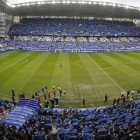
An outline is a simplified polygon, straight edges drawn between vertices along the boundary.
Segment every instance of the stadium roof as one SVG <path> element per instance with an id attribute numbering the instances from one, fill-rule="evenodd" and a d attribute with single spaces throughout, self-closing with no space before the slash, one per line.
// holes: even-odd
<path id="1" fill-rule="evenodd" d="M 121 4 L 127 5 L 126 4 L 130 6 L 133 6 L 140 7 L 140 0 L 97 0 L 95 1 L 109 2 Z M 38 1 L 39 2 L 43 0 L 8 0 L 8 2 L 10 2 L 12 4 L 16 4 L 25 3 Z M 93 1 L 95 0 L 90 0 Z"/>
<path id="2" fill-rule="evenodd" d="M 140 6 L 138 7 L 131 6 L 115 3 L 108 2 L 92 1 L 81 1 L 77 0 L 73 1 L 67 0 L 50 0 L 44 1 L 28 2 L 17 4 L 12 4 L 4 0 L 0 0 L 0 9 L 4 11 L 5 13 L 10 14 L 16 16 L 73 16 L 88 17 L 92 17 L 111 18 L 123 18 L 136 19 L 140 19 Z"/>

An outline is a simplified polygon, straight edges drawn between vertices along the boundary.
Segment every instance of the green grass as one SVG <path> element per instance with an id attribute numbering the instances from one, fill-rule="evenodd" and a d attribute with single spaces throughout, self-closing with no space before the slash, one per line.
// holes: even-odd
<path id="1" fill-rule="evenodd" d="M 140 87 L 140 52 L 123 52 L 101 53 L 56 53 L 40 52 L 20 51 L 16 51 L 12 52 L 10 51 L 5 53 L 0 54 L 0 95 L 1 99 L 6 99 L 11 100 L 11 89 L 14 89 L 16 94 L 16 101 L 18 101 L 18 93 L 25 92 L 27 98 L 32 96 L 38 89 L 40 90 L 47 85 L 48 89 L 51 93 L 51 97 L 53 97 L 52 91 L 52 86 L 55 85 L 57 92 L 57 87 L 60 86 L 64 89 L 66 89 L 66 96 L 62 95 L 60 99 L 60 106 L 63 107 L 73 106 L 78 107 L 82 107 L 82 98 L 85 98 L 87 102 L 85 107 L 100 106 L 107 105 L 103 102 L 105 94 L 109 95 L 109 100 L 108 104 L 112 104 L 113 98 L 117 98 L 121 96 L 121 92 L 129 90 L 137 91 Z M 62 61 L 63 66 L 61 67 L 59 66 Z M 44 100 L 42 97 L 42 101 Z"/>

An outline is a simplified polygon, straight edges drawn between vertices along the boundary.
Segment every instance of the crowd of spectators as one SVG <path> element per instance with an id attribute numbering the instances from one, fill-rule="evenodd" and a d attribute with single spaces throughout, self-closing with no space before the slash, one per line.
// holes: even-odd
<path id="1" fill-rule="evenodd" d="M 60 109 L 54 109 L 40 108 L 36 110 L 31 118 L 27 119 L 24 125 L 18 128 L 14 126 L 9 126 L 3 123 L 0 123 L 0 140 L 18 140 L 16 139 L 24 140 L 44 140 L 42 139 L 51 140 L 55 140 L 53 139 L 60 140 L 140 140 L 140 102 L 138 101 L 128 103 L 112 106 L 108 106 L 101 108 L 97 108 L 97 107 L 85 109 L 70 108 Z"/>
<path id="2" fill-rule="evenodd" d="M 8 102 L 6 99 L 5 101 L 1 101 L 0 104 L 0 113 L 2 113 L 7 110 L 12 108 L 13 104 Z"/>
<path id="3" fill-rule="evenodd" d="M 124 97 L 124 93 L 122 92 L 120 100 L 122 100 L 122 104 L 120 104 L 116 101 L 113 100 L 113 105 L 110 106 L 98 107 L 95 106 L 91 108 L 78 108 L 73 107 L 65 108 L 51 108 L 53 109 L 48 108 L 48 104 L 45 96 L 42 97 L 46 100 L 45 103 L 46 103 L 44 107 L 41 106 L 36 108 L 30 116 L 25 119 L 25 123 L 21 126 L 17 126 L 13 124 L 8 124 L 1 120 L 0 123 L 0 139 L 3 140 L 56 140 L 113 140 L 140 140 L 140 100 L 135 101 L 131 102 L 123 102 Z M 11 104 L 6 100 L 1 106 L 7 109 L 11 107 Z M 130 97 L 130 99 L 134 97 L 134 92 L 127 91 L 126 98 Z M 46 94 L 47 86 L 44 88 L 42 88 L 42 93 Z M 58 89 L 61 94 L 61 88 L 59 85 Z M 32 99 L 36 99 L 36 94 L 32 97 Z M 85 99 L 83 99 L 83 107 L 84 107 L 85 103 Z M 54 99 L 56 96 L 55 91 L 53 93 Z M 108 97 L 106 94 L 105 99 L 106 103 Z M 14 90 L 12 88 L 12 95 L 14 94 Z M 138 89 L 138 100 L 140 96 Z M 55 85 L 51 88 L 55 89 Z M 24 106 L 24 99 L 22 103 Z M 39 89 L 37 92 L 40 93 Z M 62 92 L 65 93 L 65 91 Z M 55 104 L 58 105 L 58 103 Z M 26 99 L 29 100 L 31 99 Z"/>
<path id="4" fill-rule="evenodd" d="M 12 49 L 29 50 L 49 51 L 56 52 L 97 52 L 108 51 L 135 50 L 139 50 L 140 48 L 140 38 L 136 36 L 140 36 L 140 28 L 136 27 L 136 26 L 133 22 L 127 21 L 117 21 L 99 20 L 95 19 L 93 20 L 73 19 L 41 18 L 23 18 L 20 22 L 20 23 L 12 25 L 10 29 L 9 30 L 9 34 L 14 36 L 14 40 L 9 40 L 8 42 L 8 46 L 14 48 Z"/>
<path id="5" fill-rule="evenodd" d="M 18 36 L 14 36 L 14 40 L 17 41 L 31 41 L 46 42 L 86 42 L 93 43 L 91 42 L 98 43 L 109 43 L 113 42 L 111 43 L 116 42 L 116 43 L 119 42 L 117 43 L 130 42 L 128 43 L 133 42 L 139 42 L 140 40 L 140 38 L 138 37 L 60 37 L 44 36 L 30 36 L 20 35 Z"/>
<path id="6" fill-rule="evenodd" d="M 6 42 L 5 38 L 0 38 L 0 51 L 6 50 L 7 46 L 7 40 Z"/>
<path id="7" fill-rule="evenodd" d="M 9 31 L 9 34 L 15 35 L 13 34 L 20 35 L 51 35 L 64 36 L 62 35 L 68 36 L 66 35 L 73 36 L 92 36 L 99 35 L 103 36 L 104 35 L 108 36 L 123 35 L 123 36 L 128 35 L 139 35 L 140 33 L 140 28 L 136 27 L 136 26 L 133 22 L 129 21 L 118 21 L 112 20 L 114 21 L 104 20 L 99 20 L 95 19 L 91 20 L 85 19 L 62 19 L 54 18 L 56 19 L 50 18 L 23 18 L 20 22 L 20 23 L 12 25 Z"/>
<path id="8" fill-rule="evenodd" d="M 15 105 L 10 102 L 9 103 L 6 99 L 5 101 L 1 100 L 0 103 L 0 120 L 4 119 L 14 107 Z"/>
<path id="9" fill-rule="evenodd" d="M 98 50 L 96 51 L 104 50 L 108 50 L 135 49 L 140 49 L 140 45 L 139 38 L 137 37 L 64 37 L 38 36 L 15 36 L 15 40 L 11 40 L 8 42 L 10 47 L 14 47 L 16 49 L 35 50 L 33 49 L 39 50 L 58 51 L 68 51 L 72 52 L 76 50 L 79 51 Z"/>

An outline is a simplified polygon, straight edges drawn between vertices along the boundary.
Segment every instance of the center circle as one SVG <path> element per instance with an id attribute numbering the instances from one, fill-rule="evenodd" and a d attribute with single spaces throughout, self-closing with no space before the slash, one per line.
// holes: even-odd
<path id="1" fill-rule="evenodd" d="M 103 65 L 101 65 L 98 66 L 97 64 L 98 64 L 95 60 L 95 66 L 96 64 L 98 68 L 93 67 L 93 61 L 90 60 L 92 59 L 87 59 L 85 60 L 80 60 L 76 62 L 76 65 L 82 68 L 83 68 L 87 69 L 85 68 L 90 69 L 109 69 L 117 66 L 117 63 L 111 60 L 107 60 L 108 62 L 108 63 L 112 65 L 110 66 L 106 66 L 106 64 L 105 66 L 103 62 L 106 61 L 106 60 L 100 59 L 95 59 L 99 62 L 101 62 L 103 63 L 99 63 Z M 83 66 L 82 63 L 83 65 L 83 61 L 86 65 Z M 91 61 L 91 63 L 88 62 Z"/>

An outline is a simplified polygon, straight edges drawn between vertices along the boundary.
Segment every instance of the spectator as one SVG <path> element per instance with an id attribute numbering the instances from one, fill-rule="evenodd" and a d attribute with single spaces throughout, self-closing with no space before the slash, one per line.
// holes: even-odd
<path id="1" fill-rule="evenodd" d="M 4 112 L 4 108 L 0 107 L 0 113 L 3 113 Z"/>

